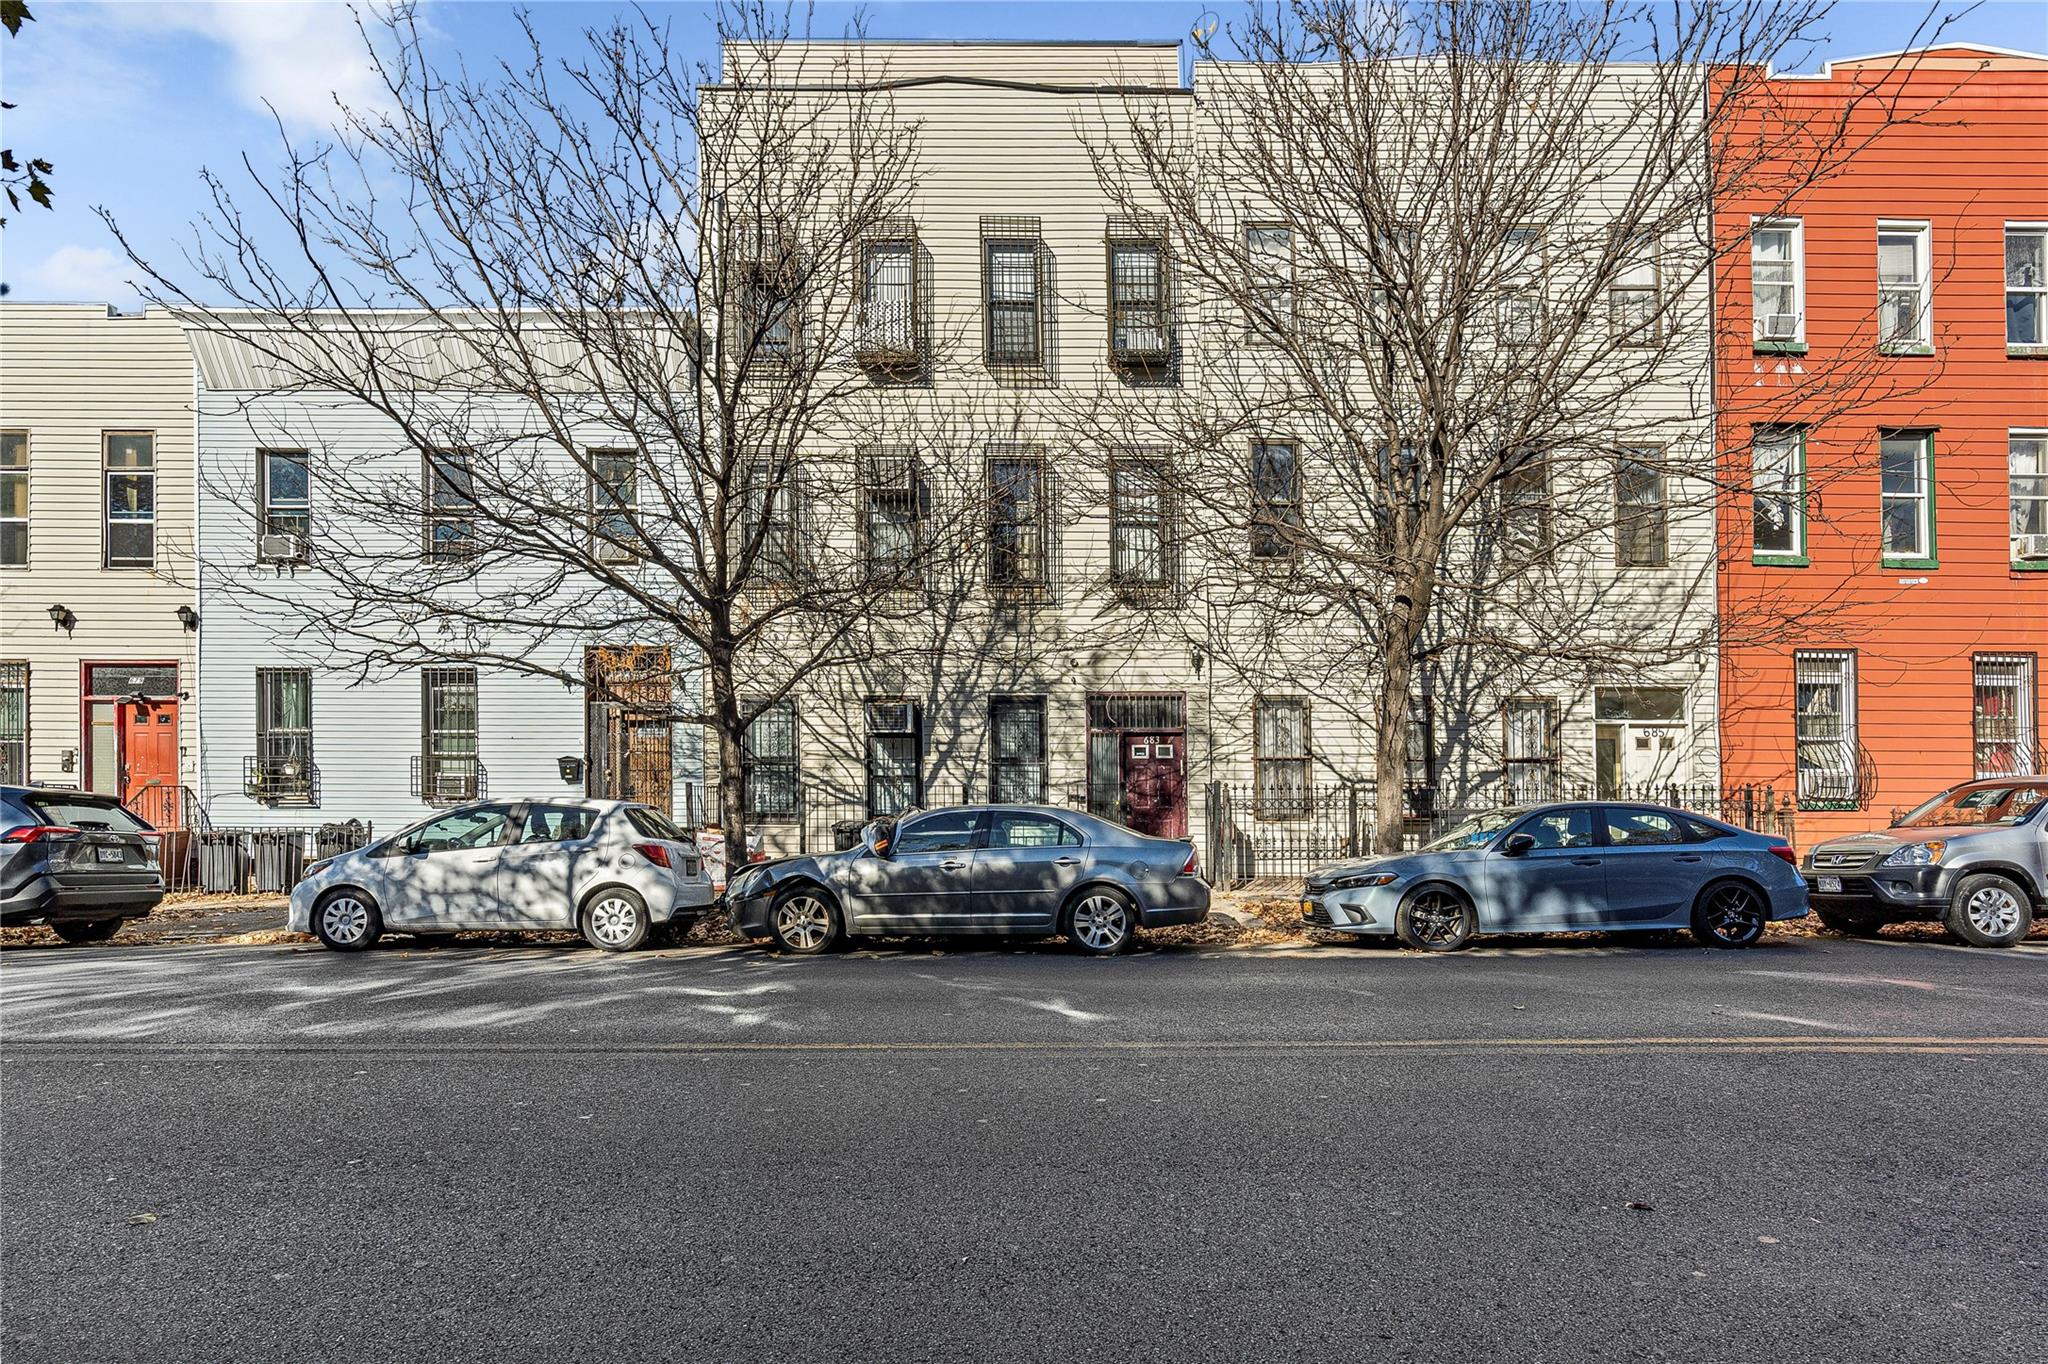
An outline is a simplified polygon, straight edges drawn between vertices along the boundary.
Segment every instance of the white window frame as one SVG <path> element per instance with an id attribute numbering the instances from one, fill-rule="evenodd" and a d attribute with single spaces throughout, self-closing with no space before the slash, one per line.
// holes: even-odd
<path id="1" fill-rule="evenodd" d="M 7 428 L 0 435 L 19 439 L 20 463 L 0 465 L 0 527 L 20 526 L 21 554 L 18 561 L 0 560 L 0 568 L 25 569 L 30 566 L 31 542 L 30 526 L 32 487 L 32 448 L 30 431 L 19 428 Z M 21 491 L 22 513 L 18 516 L 7 514 L 5 491 L 18 482 Z"/>
<path id="2" fill-rule="evenodd" d="M 2012 562 L 2019 567 L 2048 571 L 2048 559 L 2021 560 L 2019 556 L 2019 540 L 2022 534 L 2048 534 L 2048 428 L 2014 428 L 2008 430 L 2008 485 Z M 2023 473 L 2020 468 L 2020 446 L 2023 441 L 2033 446 L 2032 456 L 2033 469 Z M 2025 530 L 2029 510 L 2038 513 L 2039 532 Z M 2022 491 L 2021 478 L 2034 480 L 2031 491 Z"/>
<path id="3" fill-rule="evenodd" d="M 1293 228 L 1289 224 L 1271 221 L 1247 221 L 1241 226 L 1242 240 L 1249 268 L 1249 284 L 1264 306 L 1274 328 L 1284 330 L 1290 328 L 1294 320 L 1297 265 Z M 1247 331 L 1256 336 L 1265 331 L 1265 320 L 1255 312 L 1246 319 Z"/>
<path id="4" fill-rule="evenodd" d="M 1506 230 L 1503 240 L 1501 290 L 1497 302 L 1497 334 L 1503 345 L 1530 346 L 1541 344 L 1545 329 L 1545 298 L 1547 234 L 1542 225 L 1518 224 Z"/>
<path id="5" fill-rule="evenodd" d="M 2048 222 L 2007 222 L 2004 227 L 2004 256 L 2003 260 L 2006 327 L 2006 343 L 2008 350 L 2026 354 L 2048 351 Z M 2042 277 L 2035 285 L 2015 286 L 2010 280 L 2010 243 L 2013 237 L 2032 236 L 2041 243 L 2043 270 Z M 2035 301 L 2036 335 L 2030 339 L 2019 339 L 2012 335 L 2010 321 L 2010 303 L 2015 294 L 2032 296 Z"/>
<path id="6" fill-rule="evenodd" d="M 103 567 L 110 569 L 130 569 L 153 570 L 156 566 L 158 467 L 154 430 L 128 429 L 110 429 L 102 432 L 102 472 L 101 507 L 103 538 Z M 116 516 L 114 509 L 114 486 L 116 477 L 145 480 L 149 491 L 149 511 L 147 515 Z M 151 554 L 147 561 L 132 558 L 116 560 L 113 550 L 113 529 L 116 523 L 131 526 L 148 526 Z M 130 437 L 147 438 L 149 445 L 148 465 L 113 465 L 111 461 L 113 440 Z"/>
<path id="7" fill-rule="evenodd" d="M 1914 427 L 1878 431 L 1880 486 L 1879 532 L 1880 558 L 1885 565 L 1930 565 L 1936 560 L 1934 492 L 1934 431 Z M 1901 440 L 1912 438 L 1918 446 L 1915 461 L 1918 477 L 1918 491 L 1907 493 L 1887 491 L 1883 485 L 1883 445 L 1886 440 Z M 1916 546 L 1911 550 L 1896 550 L 1887 543 L 1889 503 L 1908 500 L 1916 501 Z"/>
<path id="8" fill-rule="evenodd" d="M 2031 653 L 1978 653 L 1973 655 L 1972 717 L 1973 771 L 1977 778 L 2034 775 L 2038 762 L 2038 656 Z M 1985 690 L 1994 688 L 2010 690 L 2010 715 L 2000 718 L 2010 722 L 2006 735 L 1987 739 L 1984 727 L 1986 719 L 1981 702 Z M 2007 765 L 1987 764 L 1984 760 L 1987 750 L 2003 748 L 2011 754 Z"/>
<path id="9" fill-rule="evenodd" d="M 1796 797 L 1800 808 L 1855 808 L 1861 799 L 1860 746 L 1857 712 L 1857 653 L 1853 650 L 1795 650 L 1793 707 Z M 1839 688 L 1839 709 L 1833 714 L 1804 714 L 1799 710 L 1798 691 L 1801 685 L 1824 685 L 1831 682 Z M 1836 748 L 1837 765 L 1808 767 L 1806 751 L 1823 747 Z M 1809 725 L 1809 721 L 1833 719 L 1833 733 L 1822 732 L 1829 726 Z"/>
<path id="10" fill-rule="evenodd" d="M 1761 347 L 1791 345 L 1803 346 L 1806 341 L 1806 292 L 1804 274 L 1805 257 L 1803 219 L 1795 217 L 1757 217 L 1752 219 L 1751 236 L 1751 292 L 1753 343 Z M 1790 234 L 1790 280 L 1770 286 L 1775 288 L 1790 284 L 1793 322 L 1789 334 L 1768 331 L 1765 326 L 1765 314 L 1757 308 L 1757 233 L 1765 231 L 1784 231 Z"/>
<path id="11" fill-rule="evenodd" d="M 1765 564 L 1805 564 L 1807 560 L 1806 482 L 1807 478 L 1807 430 L 1800 426 L 1785 425 L 1754 427 L 1751 442 L 1752 464 L 1752 560 Z M 1791 511 L 1792 545 L 1788 548 L 1766 548 L 1755 541 L 1756 506 L 1767 500 L 1788 503 Z M 1790 445 L 1791 455 L 1777 483 L 1767 487 L 1763 477 L 1765 467 L 1758 453 L 1780 442 Z"/>
<path id="12" fill-rule="evenodd" d="M 1879 350 L 1887 353 L 1916 354 L 1929 352 L 1933 349 L 1931 254 L 1931 222 L 1924 220 L 1900 220 L 1880 219 L 1876 227 L 1877 259 L 1877 343 Z M 1886 281 L 1882 272 L 1882 245 L 1887 235 L 1894 236 L 1907 235 L 1913 239 L 1915 278 L 1904 283 Z M 1911 337 L 1888 337 L 1884 331 L 1884 305 L 1887 294 L 1902 293 L 1909 289 L 1913 291 L 1916 299 L 1916 323 Z"/>

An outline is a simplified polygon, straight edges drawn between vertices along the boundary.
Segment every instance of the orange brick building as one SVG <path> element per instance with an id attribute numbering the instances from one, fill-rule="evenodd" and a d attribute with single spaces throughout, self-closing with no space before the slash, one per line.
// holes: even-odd
<path id="1" fill-rule="evenodd" d="M 2043 771 L 2043 660 L 2048 657 L 2048 57 L 1950 45 L 1917 53 L 1832 63 L 1819 77 L 1773 77 L 1737 126 L 1762 149 L 1788 148 L 1780 179 L 1767 172 L 1718 208 L 1716 396 L 1726 506 L 1721 522 L 1723 780 L 1797 792 L 1800 843 L 1871 825 L 1959 780 L 2000 771 Z M 1831 173 L 1803 185 L 1789 181 L 1803 130 L 1826 128 L 1843 118 L 1850 155 Z"/>

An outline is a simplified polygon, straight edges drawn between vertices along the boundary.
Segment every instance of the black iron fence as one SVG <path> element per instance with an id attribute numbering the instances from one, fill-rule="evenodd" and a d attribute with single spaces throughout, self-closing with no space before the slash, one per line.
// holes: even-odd
<path id="1" fill-rule="evenodd" d="M 207 828 L 180 830 L 165 836 L 163 866 L 169 890 L 198 890 L 214 894 L 287 893 L 302 879 L 306 868 L 319 860 L 367 845 L 374 836 L 371 824 L 353 820 L 316 826 L 273 828 Z"/>

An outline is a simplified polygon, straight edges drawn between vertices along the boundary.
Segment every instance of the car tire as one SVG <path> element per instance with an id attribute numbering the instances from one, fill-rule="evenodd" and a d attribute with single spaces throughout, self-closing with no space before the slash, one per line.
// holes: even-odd
<path id="1" fill-rule="evenodd" d="M 1725 880 L 1708 885 L 1697 898 L 1691 916 L 1691 932 L 1700 945 L 1724 949 L 1747 948 L 1760 940 L 1769 921 L 1769 905 L 1762 892 L 1745 881 Z"/>
<path id="2" fill-rule="evenodd" d="M 1881 920 L 1839 911 L 1816 908 L 1814 912 L 1824 928 L 1839 935 L 1854 937 L 1875 937 L 1882 926 Z"/>
<path id="3" fill-rule="evenodd" d="M 55 921 L 50 924 L 52 931 L 66 943 L 77 944 L 105 941 L 114 937 L 124 922 L 120 916 L 94 920 L 79 920 L 71 919 Z"/>
<path id="4" fill-rule="evenodd" d="M 1476 911 L 1469 898 L 1445 885 L 1426 884 L 1409 891 L 1396 911 L 1395 933 L 1407 947 L 1426 952 L 1451 952 L 1465 947 L 1477 930 Z"/>
<path id="5" fill-rule="evenodd" d="M 1980 947 L 2008 947 L 2026 937 L 2032 926 L 2032 906 L 2026 890 L 2005 876 L 1987 873 L 1964 876 L 1954 891 L 1944 922 L 1948 931 L 1969 945 Z"/>
<path id="6" fill-rule="evenodd" d="M 381 912 L 373 898 L 358 889 L 343 887 L 329 892 L 316 903 L 311 913 L 311 926 L 315 936 L 329 949 L 345 952 L 365 951 L 377 942 L 383 931 Z"/>
<path id="7" fill-rule="evenodd" d="M 613 886 L 599 889 L 586 897 L 579 914 L 579 929 L 588 944 L 602 951 L 621 952 L 639 948 L 649 935 L 652 921 L 644 900 L 636 892 L 624 887 Z"/>
<path id="8" fill-rule="evenodd" d="M 1079 893 L 1063 915 L 1063 933 L 1079 952 L 1094 956 L 1110 956 L 1124 951 L 1133 942 L 1137 921 L 1137 907 L 1126 894 L 1110 886 L 1091 886 Z"/>
<path id="9" fill-rule="evenodd" d="M 836 948 L 843 936 L 837 907 L 830 896 L 815 885 L 798 884 L 787 887 L 775 896 L 768 913 L 768 927 L 772 940 L 780 951 L 796 955 L 819 955 Z"/>

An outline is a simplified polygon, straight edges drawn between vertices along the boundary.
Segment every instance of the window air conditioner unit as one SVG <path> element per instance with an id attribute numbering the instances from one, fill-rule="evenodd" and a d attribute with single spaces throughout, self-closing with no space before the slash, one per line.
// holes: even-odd
<path id="1" fill-rule="evenodd" d="M 867 706 L 868 727 L 873 733 L 908 733 L 914 729 L 914 706 L 910 702 L 894 701 L 890 702 L 870 702 Z"/>
<path id="2" fill-rule="evenodd" d="M 443 770 L 436 771 L 434 785 L 436 799 L 443 802 L 461 802 L 473 798 L 474 787 L 473 774 L 466 770 Z"/>
<path id="3" fill-rule="evenodd" d="M 2037 562 L 2048 561 L 2048 534 L 2024 534 L 2013 538 L 2012 545 L 2014 559 L 2018 561 Z"/>
<path id="4" fill-rule="evenodd" d="M 303 562 L 307 556 L 307 543 L 303 537 L 291 534 L 264 534 L 259 537 L 259 558 L 265 562 Z"/>
<path id="5" fill-rule="evenodd" d="M 1798 331 L 1798 314 L 1772 314 L 1763 316 L 1761 323 L 1761 339 L 1782 341 L 1795 339 Z"/>

